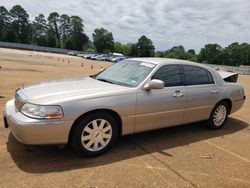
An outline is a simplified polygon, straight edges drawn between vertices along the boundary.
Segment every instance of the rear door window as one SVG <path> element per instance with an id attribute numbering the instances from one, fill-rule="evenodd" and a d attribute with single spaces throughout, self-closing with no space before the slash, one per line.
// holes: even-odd
<path id="1" fill-rule="evenodd" d="M 189 65 L 183 65 L 184 76 L 186 85 L 201 85 L 210 84 L 214 84 L 214 81 L 212 76 L 210 72 L 207 70 L 203 68 Z"/>

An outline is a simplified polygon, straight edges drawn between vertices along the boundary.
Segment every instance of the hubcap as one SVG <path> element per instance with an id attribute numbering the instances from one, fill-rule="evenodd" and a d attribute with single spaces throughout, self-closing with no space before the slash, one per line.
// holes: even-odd
<path id="1" fill-rule="evenodd" d="M 215 126 L 221 126 L 225 120 L 226 119 L 227 111 L 225 106 L 223 105 L 221 105 L 217 107 L 214 113 L 213 118 L 213 122 Z"/>
<path id="2" fill-rule="evenodd" d="M 90 151 L 98 151 L 104 148 L 110 142 L 112 135 L 112 128 L 109 122 L 103 119 L 97 119 L 92 121 L 83 129 L 81 137 L 81 141 L 84 148 Z"/>

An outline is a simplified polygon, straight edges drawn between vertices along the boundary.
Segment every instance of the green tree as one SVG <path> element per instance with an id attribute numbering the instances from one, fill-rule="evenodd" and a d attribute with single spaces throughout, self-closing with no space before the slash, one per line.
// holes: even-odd
<path id="1" fill-rule="evenodd" d="M 56 47 L 56 39 L 55 34 L 53 29 L 49 27 L 46 33 L 47 42 L 47 46 L 50 47 Z"/>
<path id="2" fill-rule="evenodd" d="M 152 41 L 144 35 L 142 36 L 138 39 L 137 45 L 136 45 L 138 50 L 137 53 L 139 57 L 153 57 L 154 55 L 154 50 L 155 48 Z"/>
<path id="3" fill-rule="evenodd" d="M 106 52 L 113 52 L 114 48 L 114 41 L 112 33 L 103 28 L 97 28 L 96 30 L 95 28 L 93 35 L 93 42 L 95 47 L 97 51 L 97 52 L 101 53 Z"/>
<path id="4" fill-rule="evenodd" d="M 123 55 L 127 56 L 131 56 L 131 50 L 132 44 L 123 44 L 119 42 L 115 42 L 114 45 L 114 52 L 123 54 Z"/>
<path id="5" fill-rule="evenodd" d="M 164 57 L 165 53 L 162 51 L 156 51 L 155 53 L 155 57 Z"/>
<path id="6" fill-rule="evenodd" d="M 16 40 L 15 42 L 25 43 L 29 43 L 30 26 L 29 23 L 28 18 L 29 20 L 29 16 L 25 10 L 19 5 L 16 5 L 12 7 L 10 11 L 11 19 L 11 28 L 13 33 L 14 33 Z"/>
<path id="7" fill-rule="evenodd" d="M 92 41 L 88 40 L 88 42 L 87 43 L 83 45 L 83 51 L 90 51 L 94 52 L 96 50 L 94 45 Z"/>
<path id="8" fill-rule="evenodd" d="M 56 41 L 57 43 L 55 47 L 59 47 L 60 49 L 61 45 L 60 37 L 59 26 L 59 19 L 60 17 L 58 13 L 57 12 L 53 12 L 49 14 L 48 19 L 48 26 L 50 27 L 49 31 L 50 29 L 50 35 L 51 39 L 52 37 L 56 38 Z M 53 30 L 53 34 L 52 36 L 52 32 Z"/>
<path id="9" fill-rule="evenodd" d="M 69 37 L 70 29 L 71 25 L 70 24 L 70 17 L 68 15 L 64 14 L 63 13 L 60 17 L 60 21 L 59 19 L 60 24 L 59 29 L 61 36 L 62 49 L 63 48 L 65 48 L 67 38 Z"/>
<path id="10" fill-rule="evenodd" d="M 8 11 L 4 6 L 0 6 L 0 40 L 3 41 L 8 41 L 7 38 L 8 38 L 7 36 L 10 29 L 9 30 L 10 24 L 10 19 L 9 15 L 10 16 Z"/>
<path id="11" fill-rule="evenodd" d="M 83 22 L 81 18 L 77 16 L 74 16 L 70 17 L 70 23 L 71 29 L 70 27 L 70 32 L 69 37 L 71 41 L 72 39 L 73 49 L 75 50 L 79 50 L 79 51 L 83 49 L 83 46 L 87 44 L 89 40 L 88 36 L 84 33 L 83 26 L 84 28 Z"/>
<path id="12" fill-rule="evenodd" d="M 138 49 L 137 44 L 131 44 L 130 56 L 135 57 L 139 56 L 138 55 Z"/>
<path id="13" fill-rule="evenodd" d="M 214 64 L 220 64 L 222 63 L 221 58 L 222 57 L 221 54 L 222 49 L 220 45 L 216 44 L 206 44 L 204 48 L 202 48 L 198 56 L 198 61 L 200 62 Z"/>
<path id="14" fill-rule="evenodd" d="M 192 61 L 196 62 L 197 61 L 197 57 L 195 53 L 195 50 L 193 49 L 189 49 L 186 53 L 185 55 L 186 59 Z"/>
<path id="15" fill-rule="evenodd" d="M 131 52 L 131 46 L 133 45 L 129 44 L 122 44 L 122 54 L 126 56 L 130 56 Z"/>
<path id="16" fill-rule="evenodd" d="M 180 45 L 181 46 L 175 46 L 165 52 L 165 56 L 163 57 L 171 58 L 182 59 L 186 59 L 186 55 L 184 47 Z"/>
<path id="17" fill-rule="evenodd" d="M 43 14 L 39 14 L 36 18 L 35 16 L 35 21 L 32 22 L 32 43 L 36 45 L 45 46 L 47 46 L 47 40 L 46 36 L 47 28 L 47 24 L 45 18 Z"/>
<path id="18" fill-rule="evenodd" d="M 119 42 L 114 42 L 114 52 L 118 53 L 122 53 L 123 55 L 123 51 L 122 44 Z"/>
<path id="19" fill-rule="evenodd" d="M 190 49 L 186 52 L 193 55 L 197 55 L 196 54 L 194 49 Z"/>
<path id="20" fill-rule="evenodd" d="M 244 43 L 240 44 L 236 42 L 231 44 L 223 50 L 223 64 L 231 65 L 235 66 L 244 65 L 250 65 L 250 45 L 246 43 Z"/>

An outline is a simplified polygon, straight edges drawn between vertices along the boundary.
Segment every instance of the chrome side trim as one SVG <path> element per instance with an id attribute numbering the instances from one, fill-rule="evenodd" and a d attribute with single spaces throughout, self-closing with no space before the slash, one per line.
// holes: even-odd
<path id="1" fill-rule="evenodd" d="M 211 105 L 208 105 L 204 106 L 198 107 L 190 108 L 185 109 L 188 110 L 201 109 L 205 108 L 214 107 Z"/>
<path id="2" fill-rule="evenodd" d="M 157 112 L 152 113 L 140 114 L 129 116 L 124 116 L 127 117 L 140 117 L 150 115 L 157 115 L 166 113 L 179 112 L 187 110 L 189 110 L 202 109 L 212 107 L 212 105 L 208 105 L 200 107 L 188 108 L 176 110 L 167 111 Z"/>

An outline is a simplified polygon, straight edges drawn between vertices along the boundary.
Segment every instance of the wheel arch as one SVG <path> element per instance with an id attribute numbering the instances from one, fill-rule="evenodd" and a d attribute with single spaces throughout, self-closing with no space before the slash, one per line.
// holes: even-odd
<path id="1" fill-rule="evenodd" d="M 221 102 L 226 102 L 228 106 L 229 110 L 228 108 L 229 112 L 228 115 L 229 113 L 230 115 L 232 107 L 232 103 L 231 99 L 227 98 L 225 98 L 221 100 L 216 103 L 215 106 Z"/>
<path id="2" fill-rule="evenodd" d="M 94 110 L 93 110 L 86 112 L 82 114 L 75 120 L 70 129 L 70 131 L 68 137 L 68 143 L 70 143 L 74 128 L 76 127 L 78 122 L 83 118 L 87 117 L 89 115 L 94 113 L 101 112 L 107 113 L 111 115 L 116 119 L 118 126 L 118 135 L 121 136 L 122 134 L 122 120 L 120 116 L 116 111 L 109 109 L 96 109 Z"/>

